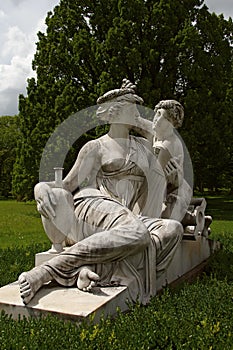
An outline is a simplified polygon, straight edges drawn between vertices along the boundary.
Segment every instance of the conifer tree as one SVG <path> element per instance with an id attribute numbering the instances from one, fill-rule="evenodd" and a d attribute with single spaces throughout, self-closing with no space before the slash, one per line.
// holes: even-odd
<path id="1" fill-rule="evenodd" d="M 185 124 L 181 132 L 193 159 L 196 183 L 199 187 L 210 186 L 214 179 L 225 166 L 224 157 L 229 157 L 229 141 L 224 141 L 222 135 L 226 132 L 232 100 L 230 93 L 232 77 L 232 20 L 227 21 L 221 16 L 211 15 L 202 0 L 94 0 L 90 1 L 70 0 L 61 0 L 59 5 L 54 8 L 53 12 L 49 12 L 46 21 L 47 29 L 46 33 L 38 33 L 39 39 L 33 65 L 37 78 L 28 80 L 27 95 L 19 97 L 21 138 L 18 146 L 17 159 L 14 170 L 14 193 L 20 198 L 32 198 L 33 188 L 38 179 L 39 164 L 43 148 L 55 127 L 71 114 L 95 104 L 97 97 L 110 89 L 120 86 L 122 79 L 126 77 L 137 84 L 139 94 L 143 97 L 146 106 L 153 107 L 160 99 L 175 98 L 184 104 L 186 112 Z"/>
<path id="2" fill-rule="evenodd" d="M 20 136 L 18 129 L 18 116 L 1 116 L 0 119 L 0 197 L 8 197 L 12 196 L 11 189 L 12 191 L 12 178 L 13 166 L 15 161 L 16 155 L 16 148 L 17 142 Z"/>

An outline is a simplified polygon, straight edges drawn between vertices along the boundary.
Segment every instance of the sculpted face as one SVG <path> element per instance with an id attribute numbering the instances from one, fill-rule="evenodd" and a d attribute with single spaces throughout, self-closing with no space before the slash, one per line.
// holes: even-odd
<path id="1" fill-rule="evenodd" d="M 172 125 L 169 121 L 168 118 L 168 114 L 167 110 L 161 108 L 157 110 L 155 116 L 154 115 L 153 126 L 153 130 L 161 134 L 165 133 L 166 131 L 172 127 Z"/>
<path id="2" fill-rule="evenodd" d="M 134 125 L 136 122 L 138 116 L 139 118 L 139 113 L 137 107 L 135 103 L 126 102 L 120 106 L 119 113 L 116 119 L 117 122 L 124 124 Z"/>
<path id="3" fill-rule="evenodd" d="M 98 108 L 97 112 L 97 116 L 102 120 L 108 121 L 111 125 L 112 123 L 121 124 L 134 125 L 136 122 L 137 117 L 139 116 L 139 112 L 135 103 L 133 103 L 125 101 L 111 101 L 113 102 L 108 102 L 104 103 Z"/>

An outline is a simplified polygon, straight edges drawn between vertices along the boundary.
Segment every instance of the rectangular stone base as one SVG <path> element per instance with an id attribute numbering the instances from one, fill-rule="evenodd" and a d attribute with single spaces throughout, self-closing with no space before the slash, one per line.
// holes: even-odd
<path id="1" fill-rule="evenodd" d="M 114 313 L 118 307 L 124 312 L 127 308 L 127 300 L 128 298 L 127 287 L 107 287 L 101 288 L 95 287 L 92 293 L 83 292 L 75 288 L 64 288 L 54 283 L 50 283 L 39 290 L 35 296 L 27 306 L 24 305 L 20 296 L 18 282 L 15 282 L 0 288 L 0 308 L 15 319 L 25 316 L 28 317 L 34 317 L 52 314 L 66 320 L 72 320 L 78 322 L 88 318 L 88 316 L 95 314 L 95 320 L 98 321 L 102 315 L 106 316 Z"/>
<path id="2" fill-rule="evenodd" d="M 80 321 L 89 316 L 95 314 L 95 319 L 97 322 L 101 315 L 115 315 L 117 307 L 124 311 L 128 308 L 127 303 L 129 296 L 127 287 L 110 287 L 94 288 L 92 293 L 83 292 L 75 288 L 65 288 L 53 283 L 44 286 L 35 296 L 27 306 L 24 305 L 20 297 L 18 283 L 16 282 L 0 288 L 0 308 L 6 311 L 7 314 L 12 314 L 13 318 L 18 319 L 18 315 L 23 316 L 34 316 L 52 314 L 68 320 Z M 195 274 L 212 253 L 219 248 L 219 244 L 204 237 L 200 236 L 193 240 L 183 240 L 179 246 L 169 267 L 162 275 L 157 278 L 156 285 L 157 292 L 165 286 L 172 284 L 177 281 L 186 276 L 190 277 Z M 46 252 L 36 254 L 36 264 L 37 266 L 55 256 Z"/>
<path id="3" fill-rule="evenodd" d="M 220 248 L 219 242 L 214 241 L 202 236 L 197 236 L 195 240 L 187 240 L 183 239 L 177 249 L 171 263 L 167 269 L 162 275 L 158 277 L 156 282 L 157 290 L 161 290 L 165 286 L 169 285 L 183 276 L 187 274 L 191 271 L 195 271 L 195 268 L 200 265 L 208 259 L 214 252 Z"/>

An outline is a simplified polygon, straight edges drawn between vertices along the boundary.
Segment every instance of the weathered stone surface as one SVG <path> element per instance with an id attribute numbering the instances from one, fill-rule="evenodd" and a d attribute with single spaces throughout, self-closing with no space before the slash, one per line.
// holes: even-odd
<path id="1" fill-rule="evenodd" d="M 15 319 L 25 316 L 28 317 L 36 317 L 50 314 L 66 320 L 72 320 L 78 322 L 88 318 L 89 316 L 94 314 L 96 322 L 103 315 L 113 315 L 116 311 L 117 306 L 123 311 L 127 309 L 126 303 L 128 298 L 127 287 L 106 287 L 102 288 L 94 287 L 92 293 L 87 293 L 79 290 L 76 288 L 65 288 L 54 283 L 50 283 L 39 290 L 33 299 L 25 306 L 20 296 L 18 282 L 16 282 L 0 288 L 0 308 Z"/>
<path id="2" fill-rule="evenodd" d="M 129 298 L 127 287 L 123 286 L 115 287 L 94 287 L 92 293 L 83 292 L 75 288 L 65 288 L 54 283 L 50 283 L 39 290 L 35 297 L 31 300 L 27 306 L 24 305 L 20 296 L 18 283 L 16 282 L 0 288 L 0 308 L 4 310 L 7 314 L 12 315 L 16 320 L 19 316 L 34 317 L 51 314 L 66 320 L 72 320 L 78 322 L 88 318 L 91 314 L 97 322 L 101 315 L 115 315 L 118 307 L 122 312 L 128 309 L 128 305 L 127 301 Z M 219 243 L 208 239 L 200 235 L 196 240 L 183 240 L 177 249 L 171 264 L 165 273 L 160 276 L 156 281 L 157 287 L 157 292 L 161 291 L 165 286 L 172 284 L 182 278 L 189 279 L 196 276 L 199 270 L 208 259 L 219 247 Z M 36 264 L 43 263 L 53 255 L 46 252 L 36 254 Z"/>
<path id="3" fill-rule="evenodd" d="M 96 112 L 96 117 L 110 124 L 109 132 L 99 138 L 86 143 L 79 152 L 76 162 L 66 177 L 62 180 L 62 168 L 56 169 L 55 182 L 41 182 L 35 186 L 35 197 L 45 230 L 52 243 L 52 250 L 36 255 L 36 267 L 29 271 L 22 273 L 19 277 L 20 293 L 25 305 L 34 305 L 34 299 L 39 303 L 54 293 L 53 303 L 61 299 L 61 294 L 55 295 L 55 290 L 47 292 L 48 296 L 43 294 L 45 284 L 55 280 L 60 286 L 58 291 L 70 294 L 71 306 L 74 297 L 78 306 L 81 296 L 76 289 L 68 288 L 77 285 L 81 291 L 93 291 L 94 295 L 86 294 L 91 303 L 95 301 L 95 286 L 116 285 L 126 286 L 109 302 L 106 298 L 104 310 L 110 305 L 111 314 L 114 314 L 118 297 L 126 293 L 129 300 L 133 302 L 138 301 L 145 305 L 163 286 L 173 282 L 206 260 L 211 254 L 211 246 L 208 239 L 208 226 L 212 219 L 205 216 L 205 201 L 201 200 L 191 204 L 192 186 L 184 166 L 185 154 L 183 144 L 174 129 L 182 125 L 184 114 L 183 106 L 175 100 L 162 100 L 155 106 L 153 123 L 141 117 L 136 104 L 144 102 L 135 92 L 135 85 L 124 79 L 121 88 L 110 91 L 98 99 L 99 107 Z M 138 131 L 143 137 L 130 134 L 131 129 Z M 63 249 L 68 241 L 71 246 Z M 182 241 L 183 236 L 192 239 Z"/>

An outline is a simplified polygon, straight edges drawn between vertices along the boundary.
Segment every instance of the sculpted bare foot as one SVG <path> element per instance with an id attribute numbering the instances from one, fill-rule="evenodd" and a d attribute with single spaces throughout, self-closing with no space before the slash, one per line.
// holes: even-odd
<path id="1" fill-rule="evenodd" d="M 99 275 L 94 272 L 89 268 L 85 267 L 84 267 L 80 270 L 77 282 L 77 288 L 83 291 L 90 291 L 92 288 L 100 278 Z"/>
<path id="2" fill-rule="evenodd" d="M 20 288 L 20 295 L 23 300 L 24 304 L 28 304 L 30 301 L 34 296 L 37 290 L 32 287 L 34 286 L 30 282 L 29 274 L 26 271 L 19 276 L 18 281 Z"/>
<path id="3" fill-rule="evenodd" d="M 24 303 L 24 304 L 28 304 L 34 296 L 36 293 L 43 285 L 51 280 L 51 277 L 49 273 L 44 269 L 40 267 L 36 267 L 31 270 L 27 272 L 24 272 L 19 276 L 18 281 L 20 289 L 20 295 Z"/>

